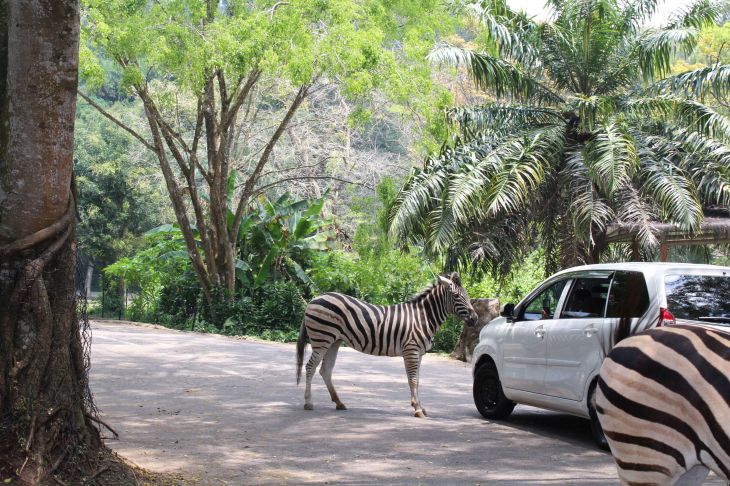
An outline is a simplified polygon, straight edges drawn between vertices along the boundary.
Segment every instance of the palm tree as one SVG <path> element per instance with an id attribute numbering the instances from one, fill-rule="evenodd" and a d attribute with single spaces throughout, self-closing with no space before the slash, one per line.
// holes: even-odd
<path id="1" fill-rule="evenodd" d="M 708 0 L 701 0 L 677 14 L 662 28 L 645 27 L 657 11 L 658 0 L 550 0 L 551 19 L 541 23 L 510 10 L 504 0 L 485 0 L 481 3 L 461 4 L 460 8 L 479 21 L 491 45 L 482 52 L 442 42 L 429 53 L 432 62 L 466 68 L 476 87 L 485 91 L 492 101 L 482 105 L 455 108 L 446 113 L 455 133 L 439 152 L 428 156 L 422 168 L 413 169 L 391 211 L 391 231 L 402 240 L 421 241 L 430 252 L 463 260 L 478 260 L 492 269 L 505 270 L 529 247 L 541 242 L 548 258 L 547 272 L 573 263 L 598 261 L 605 248 L 606 226 L 612 222 L 631 223 L 637 230 L 637 241 L 645 248 L 659 243 L 650 223 L 657 220 L 676 223 L 684 230 L 693 231 L 702 223 L 704 205 L 730 203 L 730 121 L 702 100 L 725 96 L 730 90 L 730 66 L 717 65 L 669 77 L 671 60 L 679 53 L 690 54 L 702 27 L 713 23 L 716 9 Z"/>

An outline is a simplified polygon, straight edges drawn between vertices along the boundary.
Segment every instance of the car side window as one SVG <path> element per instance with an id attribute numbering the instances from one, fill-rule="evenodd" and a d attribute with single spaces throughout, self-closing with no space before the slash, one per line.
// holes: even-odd
<path id="1" fill-rule="evenodd" d="M 608 302 L 607 313 L 607 317 L 629 317 L 633 318 L 640 317 L 645 313 L 649 305 L 649 295 L 644 275 L 640 272 L 624 271 L 617 271 L 612 282 Z"/>
<path id="2" fill-rule="evenodd" d="M 529 320 L 552 319 L 555 313 L 557 305 L 567 281 L 568 280 L 561 280 L 549 286 L 541 292 L 529 302 L 527 303 L 521 320 Z"/>
<path id="3" fill-rule="evenodd" d="M 561 315 L 561 319 L 590 318 L 603 317 L 609 289 L 610 278 L 577 278 L 574 282 Z"/>

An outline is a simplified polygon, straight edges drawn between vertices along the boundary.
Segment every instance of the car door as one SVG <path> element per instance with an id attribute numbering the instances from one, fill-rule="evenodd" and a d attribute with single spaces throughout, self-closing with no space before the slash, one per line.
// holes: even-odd
<path id="1" fill-rule="evenodd" d="M 560 310 L 558 318 L 550 321 L 545 327 L 546 356 L 545 394 L 556 397 L 574 400 L 581 400 L 584 392 L 587 379 L 600 367 L 604 356 L 604 336 L 607 331 L 606 306 L 612 275 L 591 273 L 591 275 L 577 276 L 572 280 L 564 305 Z"/>
<path id="2" fill-rule="evenodd" d="M 546 367 L 546 353 L 545 330 L 546 326 L 553 318 L 566 288 L 566 278 L 549 284 L 523 304 L 519 306 L 514 322 L 510 323 L 504 338 L 503 345 L 502 382 L 505 387 L 535 393 L 544 393 L 544 382 Z"/>

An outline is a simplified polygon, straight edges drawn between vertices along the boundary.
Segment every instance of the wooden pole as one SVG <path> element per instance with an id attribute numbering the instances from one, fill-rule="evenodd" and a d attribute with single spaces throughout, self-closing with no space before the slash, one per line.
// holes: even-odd
<path id="1" fill-rule="evenodd" d="M 667 243 L 665 242 L 661 242 L 660 247 L 660 262 L 667 262 L 668 260 L 668 255 L 669 247 Z"/>

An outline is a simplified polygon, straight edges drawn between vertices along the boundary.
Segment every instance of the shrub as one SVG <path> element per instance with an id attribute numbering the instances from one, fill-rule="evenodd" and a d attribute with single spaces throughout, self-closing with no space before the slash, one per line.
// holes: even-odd
<path id="1" fill-rule="evenodd" d="M 320 292 L 335 291 L 354 296 L 375 304 L 388 305 L 404 301 L 427 286 L 433 279 L 433 273 L 428 263 L 419 256 L 412 253 L 404 253 L 393 249 L 385 251 L 365 253 L 365 255 L 336 250 L 314 258 L 310 276 L 315 286 Z"/>
<path id="2" fill-rule="evenodd" d="M 454 315 L 450 315 L 445 321 L 439 329 L 434 337 L 432 351 L 437 352 L 450 353 L 454 350 L 459 337 L 463 329 L 463 321 Z"/>

